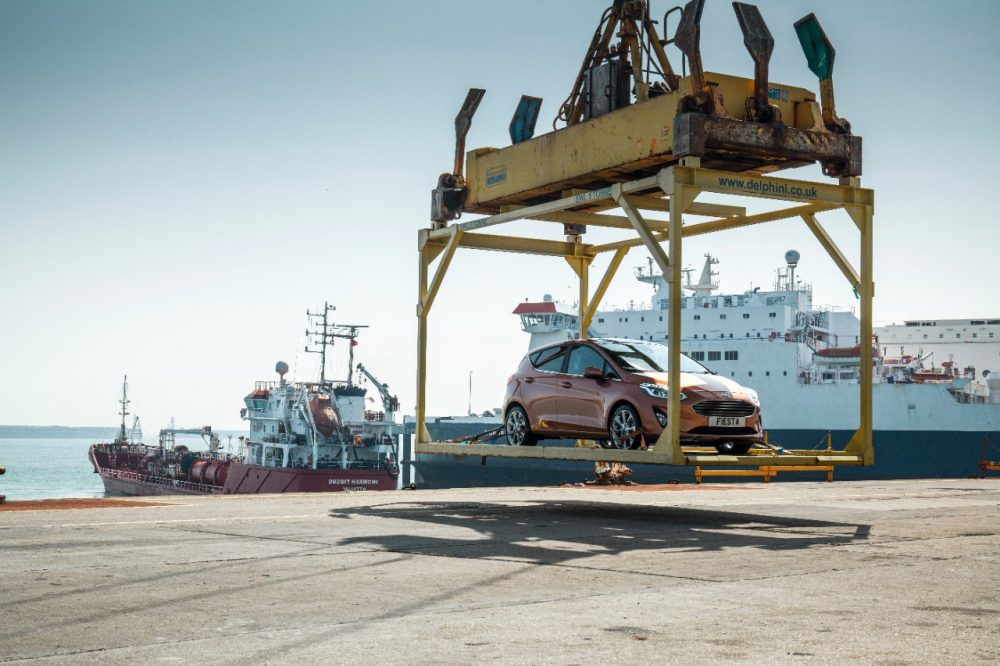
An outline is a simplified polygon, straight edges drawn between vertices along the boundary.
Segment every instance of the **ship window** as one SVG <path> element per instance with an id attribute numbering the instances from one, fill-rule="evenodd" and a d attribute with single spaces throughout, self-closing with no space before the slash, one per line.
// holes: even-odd
<path id="1" fill-rule="evenodd" d="M 698 334 L 694 334 L 693 338 L 696 339 L 698 339 Z"/>
<path id="2" fill-rule="evenodd" d="M 661 315 L 659 318 L 659 321 L 663 322 L 661 321 L 663 321 L 663 317 Z"/>
<path id="3" fill-rule="evenodd" d="M 986 323 L 989 325 L 991 325 L 1000 324 L 1000 320 L 988 320 Z"/>
<path id="4" fill-rule="evenodd" d="M 756 337 L 759 338 L 761 337 L 761 333 L 759 332 L 758 331 Z"/>
<path id="5" fill-rule="evenodd" d="M 973 338 L 977 338 L 977 333 L 973 333 L 972 336 Z"/>
<path id="6" fill-rule="evenodd" d="M 956 333 L 956 338 L 961 338 L 961 334 L 960 333 Z"/>
<path id="7" fill-rule="evenodd" d="M 923 334 L 923 339 L 927 339 L 928 337 L 928 335 L 927 334 Z"/>
<path id="8" fill-rule="evenodd" d="M 770 376 L 770 372 L 768 371 L 766 371 L 765 374 L 765 376 Z"/>
<path id="9" fill-rule="evenodd" d="M 738 351 L 726 351 L 725 354 L 725 360 L 738 360 Z"/>
<path id="10" fill-rule="evenodd" d="M 731 372 L 731 377 L 735 377 L 735 372 Z"/>
<path id="11" fill-rule="evenodd" d="M 720 338 L 724 338 L 725 336 L 725 334 L 724 333 L 720 333 Z"/>
<path id="12" fill-rule="evenodd" d="M 624 321 L 627 322 L 628 322 L 628 317 L 625 317 Z"/>
<path id="13" fill-rule="evenodd" d="M 989 332 L 989 337 L 992 338 L 994 337 L 994 333 L 993 332 Z"/>
<path id="14" fill-rule="evenodd" d="M 729 335 L 729 338 L 733 338 L 733 334 L 731 332 Z"/>
<path id="15" fill-rule="evenodd" d="M 783 376 L 787 376 L 787 371 L 783 371 Z"/>
<path id="16" fill-rule="evenodd" d="M 969 323 L 972 325 L 984 325 L 986 321 L 980 320 L 974 320 Z"/>
<path id="17" fill-rule="evenodd" d="M 598 321 L 598 323 L 604 323 L 604 319 L 603 318 L 599 318 Z"/>
<path id="18" fill-rule="evenodd" d="M 727 317 L 727 315 L 725 314 L 720 314 L 720 319 L 726 319 Z"/>
<path id="19" fill-rule="evenodd" d="M 939 339 L 943 339 L 944 335 L 945 334 L 939 334 Z"/>
<path id="20" fill-rule="evenodd" d="M 776 318 L 776 312 L 770 312 L 769 315 L 770 318 Z"/>
<path id="21" fill-rule="evenodd" d="M 752 377 L 753 376 L 753 372 L 752 371 L 748 371 L 748 376 Z"/>
<path id="22" fill-rule="evenodd" d="M 745 319 L 749 319 L 750 317 L 749 313 L 743 313 L 742 317 Z"/>
<path id="23" fill-rule="evenodd" d="M 721 351 L 708 351 L 708 361 L 717 361 L 721 360 Z"/>
<path id="24" fill-rule="evenodd" d="M 641 320 L 639 321 L 644 322 L 644 316 L 639 319 Z"/>
<path id="25" fill-rule="evenodd" d="M 695 314 L 693 318 L 696 320 L 700 320 L 700 318 L 701 318 L 699 314 Z"/>
<path id="26" fill-rule="evenodd" d="M 705 360 L 705 352 L 701 351 L 693 351 L 688 354 L 692 359 L 697 361 L 701 361 Z"/>
<path id="27" fill-rule="evenodd" d="M 749 338 L 750 337 L 750 333 L 748 331 L 745 336 L 745 337 Z"/>

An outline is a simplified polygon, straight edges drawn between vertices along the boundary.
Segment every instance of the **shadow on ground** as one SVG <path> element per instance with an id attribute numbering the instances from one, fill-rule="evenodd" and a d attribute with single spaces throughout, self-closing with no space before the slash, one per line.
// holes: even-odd
<path id="1" fill-rule="evenodd" d="M 339 545 L 367 546 L 393 552 L 442 556 L 505 559 L 543 564 L 561 564 L 598 554 L 616 554 L 645 550 L 672 552 L 713 552 L 740 547 L 784 551 L 845 544 L 867 540 L 871 525 L 821 520 L 690 508 L 638 506 L 586 501 L 562 501 L 554 503 L 463 503 L 417 502 L 330 512 L 331 518 L 378 517 L 391 522 L 382 534 L 345 538 Z M 414 523 L 413 529 L 406 529 L 406 523 Z"/>

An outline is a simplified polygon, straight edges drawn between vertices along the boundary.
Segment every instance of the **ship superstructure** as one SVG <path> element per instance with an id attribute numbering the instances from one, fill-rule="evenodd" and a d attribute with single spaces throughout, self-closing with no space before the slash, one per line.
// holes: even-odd
<path id="1" fill-rule="evenodd" d="M 382 382 L 361 365 L 354 366 L 354 350 L 361 325 L 335 325 L 328 317 L 334 308 L 326 304 L 321 314 L 311 315 L 315 328 L 307 332 L 316 352 L 322 356 L 318 382 L 287 381 L 288 364 L 279 361 L 275 367 L 279 380 L 255 382 L 254 390 L 245 397 L 241 416 L 249 425 L 249 435 L 240 437 L 240 452 L 235 455 L 222 451 L 216 434 L 208 427 L 190 430 L 162 429 L 158 446 L 148 446 L 130 438 L 124 426 L 128 399 L 123 386 L 121 431 L 113 443 L 93 444 L 89 454 L 109 493 L 130 495 L 319 492 L 350 490 L 390 490 L 398 487 L 397 437 L 404 428 L 395 421 L 399 402 Z M 349 354 L 347 377 L 339 380 L 328 379 L 326 371 L 327 352 L 337 339 L 347 339 Z M 200 434 L 205 438 L 207 450 L 195 452 L 175 441 L 176 434 Z M 365 384 L 374 383 L 382 402 L 382 409 L 376 409 Z"/>
<path id="2" fill-rule="evenodd" d="M 859 320 L 853 308 L 815 305 L 812 287 L 798 275 L 799 252 L 788 251 L 770 289 L 754 288 L 738 293 L 720 292 L 716 258 L 707 254 L 698 281 L 692 280 L 688 269 L 681 303 L 682 351 L 713 370 L 755 389 L 760 396 L 764 424 L 773 442 L 803 444 L 824 442 L 829 431 L 835 442 L 848 438 L 858 418 L 857 391 L 862 369 L 860 353 L 862 344 L 872 345 L 874 429 L 878 453 L 872 474 L 884 477 L 974 474 L 983 436 L 1000 432 L 1000 318 L 927 319 L 875 328 L 872 340 L 859 340 Z M 650 265 L 635 268 L 635 279 L 654 288 L 651 301 L 599 309 L 587 334 L 593 337 L 622 337 L 666 342 L 668 287 L 662 275 Z M 528 348 L 578 336 L 577 307 L 546 297 L 541 301 L 519 303 L 515 309 L 523 331 L 530 334 Z"/>

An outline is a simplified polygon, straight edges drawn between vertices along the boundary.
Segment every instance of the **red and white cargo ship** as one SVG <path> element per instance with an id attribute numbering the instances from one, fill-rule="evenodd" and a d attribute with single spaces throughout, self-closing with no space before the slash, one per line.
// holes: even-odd
<path id="1" fill-rule="evenodd" d="M 275 367 L 279 380 L 257 382 L 253 391 L 245 397 L 241 417 L 249 423 L 249 436 L 240 437 L 239 454 L 223 452 L 218 435 L 208 426 L 195 430 L 161 429 L 158 445 L 144 445 L 125 426 L 128 405 L 127 384 L 123 384 L 120 432 L 112 443 L 94 443 L 89 450 L 90 460 L 103 481 L 107 493 L 115 495 L 230 494 L 397 490 L 399 474 L 397 443 L 404 426 L 394 422 L 399 400 L 361 364 L 353 365 L 353 349 L 360 325 L 342 326 L 328 324 L 327 313 L 333 308 L 326 306 L 316 330 L 311 333 L 323 358 L 319 382 L 289 382 L 284 379 L 289 367 L 281 361 Z M 330 381 L 325 378 L 326 351 L 336 338 L 347 338 L 349 346 L 348 378 L 342 381 Z M 201 434 L 208 449 L 196 452 L 175 441 L 178 434 Z M 361 382 L 373 384 L 381 398 L 383 410 L 368 409 L 367 389 Z"/>

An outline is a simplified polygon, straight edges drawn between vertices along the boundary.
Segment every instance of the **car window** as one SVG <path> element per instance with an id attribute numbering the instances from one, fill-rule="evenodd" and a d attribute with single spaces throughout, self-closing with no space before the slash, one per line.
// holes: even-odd
<path id="1" fill-rule="evenodd" d="M 634 372 L 665 372 L 668 364 L 668 347 L 657 343 L 626 340 L 601 340 L 596 343 L 607 351 L 618 365 L 623 369 Z M 680 371 L 684 373 L 706 374 L 710 371 L 704 366 L 681 353 L 680 358 Z"/>
<path id="2" fill-rule="evenodd" d="M 570 353 L 568 365 L 566 373 L 572 375 L 583 376 L 585 368 L 590 367 L 594 367 L 603 370 L 606 363 L 601 354 L 589 346 L 581 344 L 573 348 Z"/>
<path id="3" fill-rule="evenodd" d="M 542 350 L 534 361 L 535 367 L 539 370 L 547 372 L 562 372 L 562 368 L 565 357 L 566 347 L 554 347 L 548 349 Z"/>

